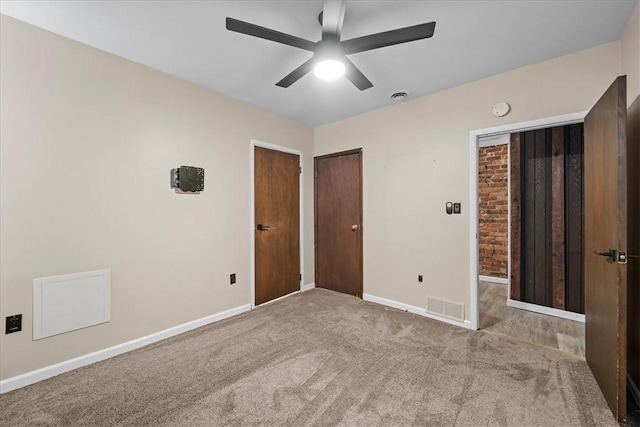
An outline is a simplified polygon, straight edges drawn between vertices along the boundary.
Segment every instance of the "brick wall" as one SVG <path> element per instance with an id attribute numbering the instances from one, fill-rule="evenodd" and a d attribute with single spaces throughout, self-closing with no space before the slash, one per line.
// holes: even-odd
<path id="1" fill-rule="evenodd" d="M 508 175 L 508 144 L 479 147 L 479 275 L 507 278 L 508 248 Z"/>

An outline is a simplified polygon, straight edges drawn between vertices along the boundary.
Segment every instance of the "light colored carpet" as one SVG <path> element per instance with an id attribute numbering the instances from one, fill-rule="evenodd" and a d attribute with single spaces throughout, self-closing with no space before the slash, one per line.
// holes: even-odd
<path id="1" fill-rule="evenodd" d="M 319 425 L 370 426 L 374 425 L 461 426 L 497 425 L 532 426 L 617 425 L 584 361 L 549 350 L 486 333 L 467 330 L 322 289 L 315 289 L 161 342 L 0 396 L 0 426 L 46 425 L 86 426 L 128 425 L 204 426 L 227 425 Z"/>

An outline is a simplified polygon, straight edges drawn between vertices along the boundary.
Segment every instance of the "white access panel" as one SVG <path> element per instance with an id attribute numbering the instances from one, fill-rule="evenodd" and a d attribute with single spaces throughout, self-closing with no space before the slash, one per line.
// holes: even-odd
<path id="1" fill-rule="evenodd" d="M 33 284 L 33 340 L 36 340 L 99 324 L 110 321 L 110 269 L 96 271 L 34 279 Z"/>

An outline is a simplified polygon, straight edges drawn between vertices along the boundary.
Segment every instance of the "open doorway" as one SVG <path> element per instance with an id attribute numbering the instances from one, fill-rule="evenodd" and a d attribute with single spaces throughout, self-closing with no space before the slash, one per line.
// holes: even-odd
<path id="1" fill-rule="evenodd" d="M 568 255 L 573 248 L 564 249 L 564 223 L 571 223 L 570 218 L 565 216 L 565 191 L 565 177 L 582 179 L 581 175 L 557 166 L 558 160 L 565 164 L 564 151 L 557 149 L 557 141 L 551 142 L 552 126 L 558 135 L 581 123 L 583 113 L 480 131 L 473 138 L 476 175 L 474 201 L 477 205 L 477 245 L 475 255 L 476 270 L 472 279 L 478 286 L 472 290 L 472 327 L 477 314 L 476 328 L 563 351 L 584 358 L 584 314 L 568 310 L 568 297 L 574 298 L 575 291 L 565 292 L 565 265 L 569 265 Z M 530 138 L 537 134 L 543 139 L 537 144 Z M 527 138 L 526 160 L 522 148 Z M 524 183 L 531 184 L 529 189 L 521 187 Z M 540 257 L 525 256 L 542 253 Z M 529 190 L 538 188 L 537 193 Z M 526 207 L 526 215 L 521 214 Z"/>

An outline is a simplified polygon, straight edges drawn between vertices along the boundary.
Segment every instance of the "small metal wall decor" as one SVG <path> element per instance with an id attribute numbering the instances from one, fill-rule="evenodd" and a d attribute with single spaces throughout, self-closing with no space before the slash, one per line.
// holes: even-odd
<path id="1" fill-rule="evenodd" d="M 204 190 L 204 170 L 205 169 L 191 166 L 180 166 L 179 168 L 171 169 L 171 188 L 175 188 L 177 193 L 198 193 Z"/>

